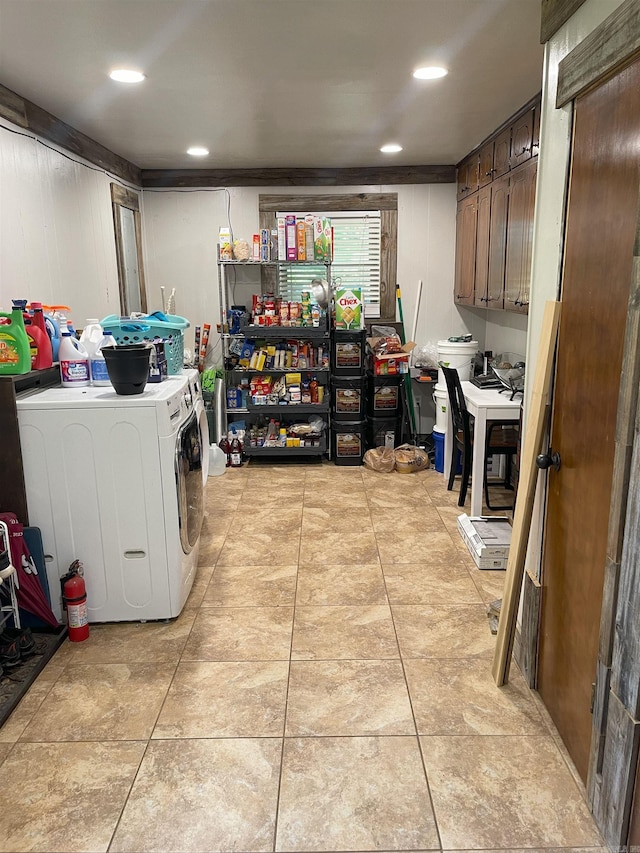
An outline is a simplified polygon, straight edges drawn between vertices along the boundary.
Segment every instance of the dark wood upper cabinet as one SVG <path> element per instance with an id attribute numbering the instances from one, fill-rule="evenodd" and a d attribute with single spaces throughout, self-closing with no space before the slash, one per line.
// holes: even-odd
<path id="1" fill-rule="evenodd" d="M 540 104 L 537 104 L 534 109 L 533 129 L 532 146 L 532 156 L 538 156 L 540 143 L 540 117 L 541 113 Z"/>
<path id="2" fill-rule="evenodd" d="M 512 126 L 512 133 L 511 156 L 510 165 L 512 169 L 524 162 L 528 160 L 532 157 L 533 134 L 534 118 L 534 110 L 531 109 L 518 119 Z"/>
<path id="3" fill-rule="evenodd" d="M 496 136 L 494 143 L 494 154 L 493 175 L 494 179 L 498 178 L 508 172 L 510 167 L 511 145 L 511 127 L 509 126 Z"/>
<path id="4" fill-rule="evenodd" d="M 505 280 L 505 295 L 504 306 L 506 310 L 527 314 L 529 301 L 532 257 L 533 227 L 537 170 L 537 160 L 533 160 L 511 174 L 510 183 Z"/>
<path id="5" fill-rule="evenodd" d="M 492 182 L 494 175 L 494 144 L 493 140 L 483 146 L 479 152 L 479 187 L 481 188 Z"/>
<path id="6" fill-rule="evenodd" d="M 456 225 L 455 283 L 455 289 L 454 293 L 456 304 L 473 305 L 474 301 L 475 280 L 476 244 L 477 205 L 477 196 L 473 195 L 458 202 Z"/>
<path id="7" fill-rule="evenodd" d="M 505 274 L 508 214 L 509 210 L 509 193 L 510 179 L 508 175 L 492 183 L 491 190 L 491 213 L 487 278 L 487 289 L 485 306 L 494 309 L 504 309 Z"/>
<path id="8" fill-rule="evenodd" d="M 487 299 L 487 284 L 489 253 L 490 221 L 491 215 L 491 186 L 487 186 L 480 189 L 476 196 L 476 245 L 474 302 L 475 306 L 485 306 Z"/>
<path id="9" fill-rule="evenodd" d="M 458 166 L 457 175 L 457 196 L 458 200 L 462 199 L 478 190 L 478 174 L 479 166 L 477 153 L 472 157 L 468 158 Z"/>

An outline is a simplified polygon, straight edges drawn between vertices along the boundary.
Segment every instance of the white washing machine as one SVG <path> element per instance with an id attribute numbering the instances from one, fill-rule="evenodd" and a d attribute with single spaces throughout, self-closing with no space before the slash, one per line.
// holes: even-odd
<path id="1" fill-rule="evenodd" d="M 119 396 L 110 387 L 54 388 L 20 394 L 16 400 L 30 523 L 41 528 L 54 613 L 62 620 L 59 579 L 75 558 L 83 562 L 87 591 L 89 622 L 153 620 L 177 617 L 183 608 L 196 572 L 200 530 L 203 517 L 203 494 L 209 443 L 202 431 L 202 418 L 206 430 L 206 415 L 198 413 L 199 383 L 197 371 L 187 371 L 158 384 L 148 384 L 141 395 Z"/>

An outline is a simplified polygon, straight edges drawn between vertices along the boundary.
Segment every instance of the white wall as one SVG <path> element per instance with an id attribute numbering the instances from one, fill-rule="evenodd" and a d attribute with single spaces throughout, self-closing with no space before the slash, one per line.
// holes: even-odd
<path id="1" fill-rule="evenodd" d="M 109 185 L 112 179 L 95 167 L 77 161 L 40 143 L 22 129 L 0 120 L 0 307 L 6 311 L 14 298 L 24 298 L 49 304 L 65 304 L 71 307 L 71 317 L 80 327 L 87 317 L 119 313 L 119 293 Z"/>
<path id="2" fill-rule="evenodd" d="M 177 295 L 176 312 L 190 318 L 193 325 L 209 322 L 214 330 L 219 319 L 216 250 L 218 228 L 227 224 L 227 195 L 225 191 L 168 191 L 154 192 L 144 190 L 144 203 L 147 286 L 150 305 L 154 305 L 160 297 L 160 287 L 164 286 L 167 293 L 175 286 Z M 435 185 L 335 187 L 333 193 L 398 192 L 398 282 L 401 286 L 406 334 L 411 335 L 419 280 L 424 281 L 415 341 L 420 344 L 472 330 L 453 304 L 456 193 L 455 184 Z M 282 194 L 283 187 L 266 188 L 233 188 L 229 190 L 230 218 L 235 238 L 250 238 L 258 229 L 258 198 L 260 194 Z M 286 194 L 311 194 L 320 192 L 318 187 L 286 187 Z M 244 290 L 239 276 L 235 301 L 241 303 L 251 288 Z"/>

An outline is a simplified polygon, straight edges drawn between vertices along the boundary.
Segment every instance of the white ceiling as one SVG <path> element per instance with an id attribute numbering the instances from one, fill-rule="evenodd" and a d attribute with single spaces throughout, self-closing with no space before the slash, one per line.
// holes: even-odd
<path id="1" fill-rule="evenodd" d="M 455 163 L 541 89 L 540 0 L 0 0 L 0 82 L 142 168 L 340 167 L 434 165 Z M 148 78 L 137 86 L 117 84 L 106 77 L 111 68 L 124 66 L 142 69 Z M 441 81 L 417 81 L 410 73 L 423 64 L 444 64 L 451 72 Z M 208 158 L 189 158 L 185 148 L 196 143 L 211 149 Z M 394 140 L 405 149 L 398 155 L 381 155 L 379 146 Z"/>

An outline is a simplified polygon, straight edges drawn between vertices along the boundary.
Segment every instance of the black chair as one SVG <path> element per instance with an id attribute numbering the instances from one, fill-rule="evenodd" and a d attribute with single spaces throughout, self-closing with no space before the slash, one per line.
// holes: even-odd
<path id="1" fill-rule="evenodd" d="M 464 506 L 468 489 L 471 470 L 473 439 L 473 418 L 468 412 L 457 369 L 442 366 L 447 387 L 453 427 L 452 454 L 447 490 L 452 490 L 456 473 L 458 450 L 462 456 L 462 477 L 458 502 L 458 506 Z M 511 465 L 512 457 L 517 452 L 518 429 L 512 422 L 488 421 L 487 426 L 485 448 L 485 462 L 483 475 L 485 500 L 487 507 L 492 510 L 512 509 L 512 504 L 496 506 L 490 504 L 487 472 L 487 463 L 490 456 L 498 454 L 506 457 L 504 488 L 510 489 Z"/>

